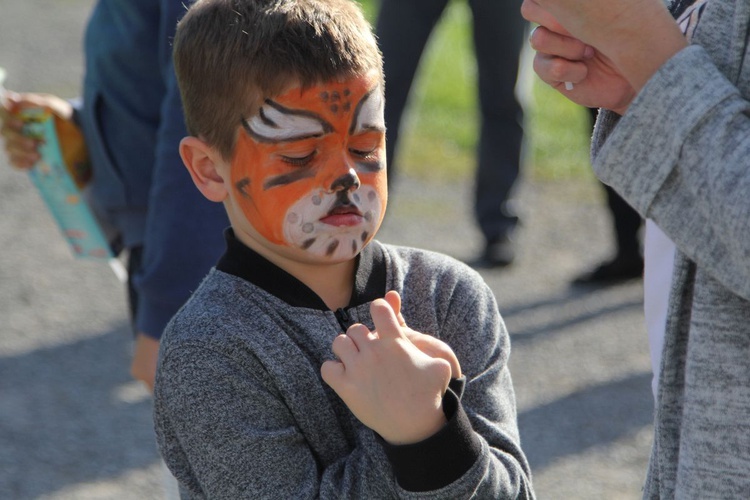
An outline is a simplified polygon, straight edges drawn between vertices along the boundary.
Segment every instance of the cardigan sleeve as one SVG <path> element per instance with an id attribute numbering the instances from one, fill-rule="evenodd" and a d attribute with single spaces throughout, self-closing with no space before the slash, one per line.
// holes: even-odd
<path id="1" fill-rule="evenodd" d="M 612 113 L 605 113 L 597 125 L 592 151 L 595 172 L 602 181 L 612 186 L 643 216 L 651 219 L 673 240 L 680 251 L 738 296 L 750 300 L 750 138 L 750 105 L 737 87 L 725 77 L 702 47 L 693 44 L 676 54 L 654 75 L 615 126 Z"/>

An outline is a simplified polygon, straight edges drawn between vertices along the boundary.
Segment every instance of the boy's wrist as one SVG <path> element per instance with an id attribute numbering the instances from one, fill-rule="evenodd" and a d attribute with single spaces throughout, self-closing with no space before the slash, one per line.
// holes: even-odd
<path id="1" fill-rule="evenodd" d="M 405 431 L 402 429 L 398 429 L 394 432 L 386 434 L 381 434 L 382 439 L 391 446 L 402 446 L 414 444 L 428 439 L 438 433 L 448 423 L 442 404 L 431 414 L 418 419 L 418 427 L 409 429 Z"/>
<path id="2" fill-rule="evenodd" d="M 383 440 L 382 444 L 400 486 L 409 491 L 431 491 L 445 486 L 458 479 L 476 462 L 482 451 L 482 442 L 474 431 L 460 402 L 460 398 L 453 389 L 457 389 L 462 392 L 462 379 L 453 379 L 450 387 L 444 396 L 442 405 L 447 423 L 436 433 L 421 441 L 412 444 L 394 445 Z"/>

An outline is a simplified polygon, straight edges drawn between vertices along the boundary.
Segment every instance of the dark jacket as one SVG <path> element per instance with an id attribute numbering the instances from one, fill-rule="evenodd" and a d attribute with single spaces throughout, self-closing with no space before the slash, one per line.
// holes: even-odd
<path id="1" fill-rule="evenodd" d="M 185 301 L 223 251 L 222 230 L 228 223 L 223 207 L 206 200 L 195 187 L 179 156 L 178 143 L 187 134 L 171 59 L 171 42 L 179 17 L 186 11 L 182 0 L 99 0 L 87 26 L 84 45 L 86 67 L 82 107 L 78 109 L 77 118 L 84 131 L 94 170 L 93 194 L 95 202 L 103 209 L 121 233 L 126 247 L 144 246 L 143 270 L 134 277 L 134 284 L 139 296 L 136 321 L 137 329 L 158 338 L 169 319 Z"/>

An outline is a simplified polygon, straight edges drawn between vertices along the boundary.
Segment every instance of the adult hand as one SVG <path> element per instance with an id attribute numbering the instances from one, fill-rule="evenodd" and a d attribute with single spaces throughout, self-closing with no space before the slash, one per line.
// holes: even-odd
<path id="1" fill-rule="evenodd" d="M 353 413 L 362 423 L 381 435 L 390 444 L 408 444 L 424 440 L 439 431 L 447 423 L 442 408 L 442 397 L 447 389 L 451 374 L 450 364 L 444 359 L 431 357 L 420 350 L 407 338 L 391 305 L 385 299 L 376 299 L 371 306 L 371 313 L 375 327 L 373 331 L 361 324 L 352 325 L 344 335 L 340 335 L 334 340 L 332 348 L 338 360 L 326 361 L 321 368 L 322 379 L 339 395 Z"/>
<path id="2" fill-rule="evenodd" d="M 40 94 L 30 93 L 20 94 L 9 91 L 0 105 L 0 120 L 2 124 L 0 132 L 4 139 L 6 154 L 11 165 L 21 169 L 30 169 L 40 158 L 38 150 L 40 144 L 38 140 L 32 139 L 23 135 L 24 122 L 17 114 L 22 110 L 28 108 L 42 108 L 50 111 L 62 120 L 71 121 L 73 113 L 72 105 L 63 99 L 49 94 Z"/>
<path id="3" fill-rule="evenodd" d="M 137 380 L 142 381 L 148 388 L 153 393 L 159 348 L 159 341 L 139 331 L 135 339 L 133 356 L 131 366 L 131 375 Z"/>
<path id="4" fill-rule="evenodd" d="M 556 33 L 573 37 L 594 48 L 606 57 L 637 93 L 660 67 L 671 57 L 688 44 L 675 21 L 661 0 L 523 0 L 522 14 L 526 19 L 539 24 Z"/>
<path id="5" fill-rule="evenodd" d="M 531 47 L 536 51 L 533 62 L 533 69 L 543 81 L 559 91 L 571 100 L 583 106 L 594 108 L 606 108 L 622 115 L 635 95 L 635 90 L 607 57 L 597 50 L 579 40 L 565 34 L 565 30 L 554 23 L 550 23 L 558 32 L 543 26 L 536 27 L 529 38 Z M 568 82 L 573 84 L 572 87 L 566 86 Z"/>

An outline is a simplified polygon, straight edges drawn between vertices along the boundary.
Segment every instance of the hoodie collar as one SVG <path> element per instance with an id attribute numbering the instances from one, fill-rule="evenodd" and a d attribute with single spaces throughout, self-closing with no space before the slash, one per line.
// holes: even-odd
<path id="1" fill-rule="evenodd" d="M 224 231 L 227 248 L 216 267 L 220 271 L 236 276 L 249 282 L 293 306 L 324 310 L 329 310 L 321 298 L 307 286 L 293 276 L 269 261 L 239 241 L 230 227 Z M 354 287 L 348 308 L 354 307 L 384 296 L 386 292 L 386 284 L 387 268 L 383 248 L 378 242 L 373 240 L 356 256 Z"/>

